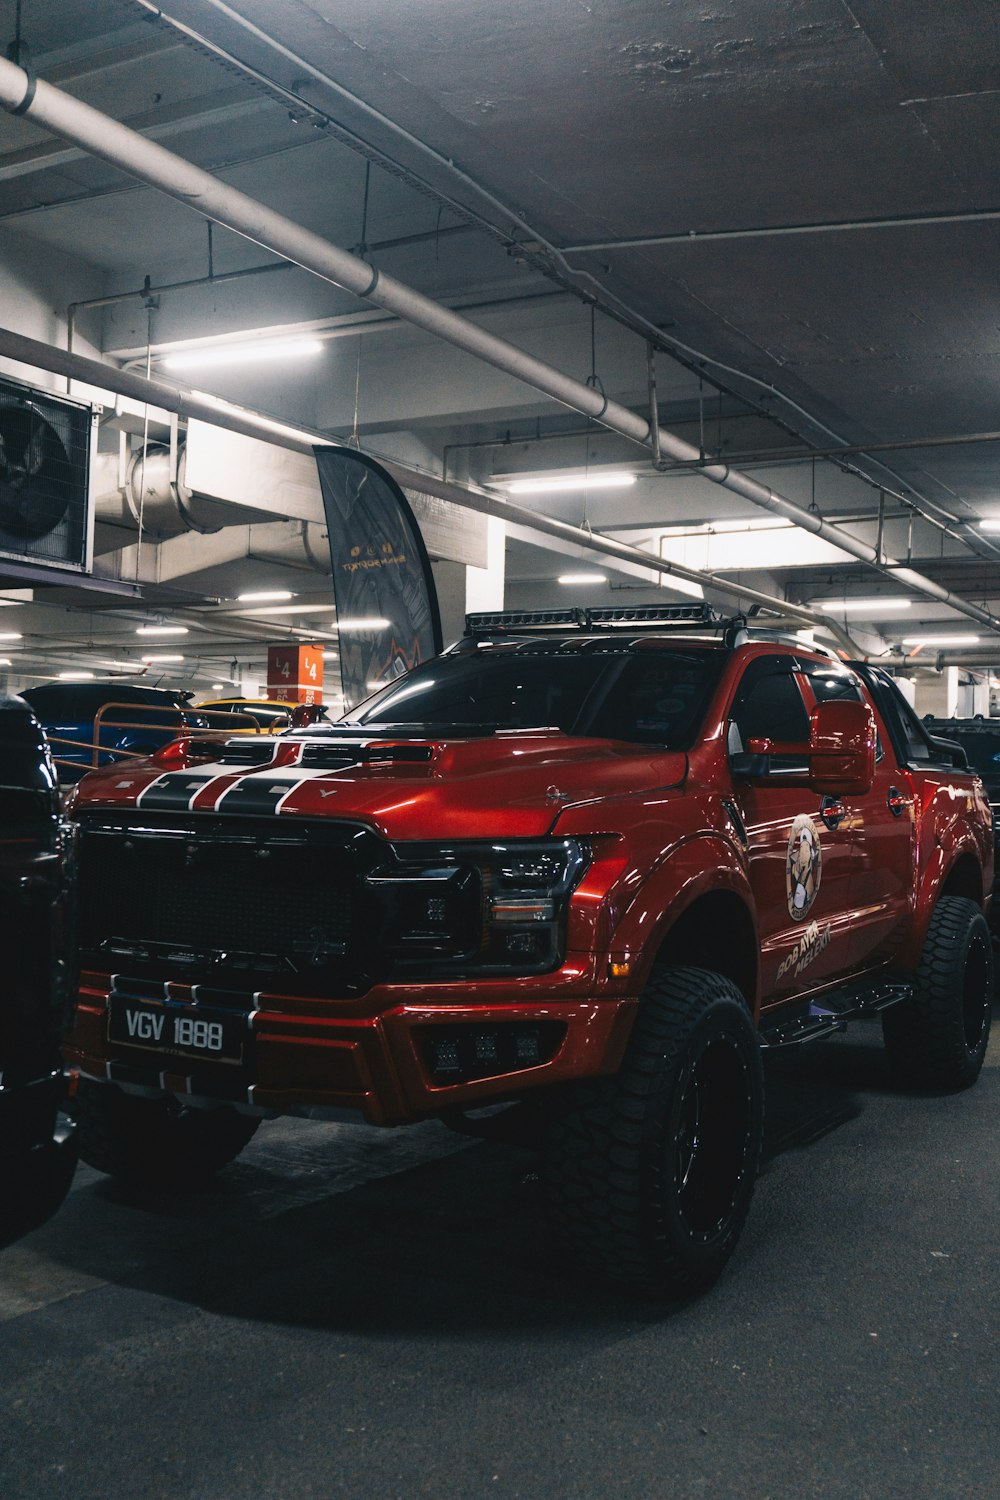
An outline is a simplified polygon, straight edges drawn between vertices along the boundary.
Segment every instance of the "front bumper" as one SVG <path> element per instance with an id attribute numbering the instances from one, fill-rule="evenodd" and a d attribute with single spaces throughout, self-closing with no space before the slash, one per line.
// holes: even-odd
<path id="1" fill-rule="evenodd" d="M 364 1012 L 340 1002 L 261 994 L 228 997 L 236 1013 L 245 1018 L 246 1039 L 241 1059 L 229 1063 L 156 1050 L 156 1044 L 132 1045 L 108 1041 L 109 997 L 127 997 L 129 982 L 119 976 L 84 973 L 73 1028 L 64 1050 L 67 1064 L 89 1076 L 135 1088 L 152 1089 L 200 1100 L 219 1100 L 273 1114 L 318 1114 L 351 1110 L 372 1124 L 394 1125 L 513 1097 L 534 1089 L 618 1070 L 638 1002 L 634 997 L 570 998 L 549 982 L 506 986 L 497 981 L 475 985 L 475 1001 L 456 1003 L 457 997 L 442 996 L 431 1005 L 413 986 L 384 986 L 365 997 Z M 162 987 L 166 1013 L 193 1017 L 210 1014 L 191 987 L 171 983 Z"/>

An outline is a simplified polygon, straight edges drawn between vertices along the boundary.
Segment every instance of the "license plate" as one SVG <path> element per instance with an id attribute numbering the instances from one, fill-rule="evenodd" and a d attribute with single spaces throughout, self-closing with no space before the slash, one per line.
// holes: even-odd
<path id="1" fill-rule="evenodd" d="M 152 1050 L 159 1053 L 228 1062 L 241 1062 L 246 1031 L 246 1015 L 191 1006 L 171 1006 L 113 995 L 109 1001 L 108 1038 L 110 1042 Z"/>

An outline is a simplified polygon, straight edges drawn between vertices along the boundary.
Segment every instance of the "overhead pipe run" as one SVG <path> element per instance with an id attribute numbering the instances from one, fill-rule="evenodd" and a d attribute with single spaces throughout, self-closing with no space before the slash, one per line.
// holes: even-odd
<path id="1" fill-rule="evenodd" d="M 710 588 L 730 599 L 741 609 L 753 605 L 799 620 L 807 627 L 827 630 L 850 657 L 863 655 L 861 648 L 835 620 L 807 606 L 793 604 L 718 576 L 682 566 L 602 535 L 537 513 L 475 487 L 461 485 L 384 458 L 380 460 L 401 486 L 438 497 L 451 503 L 547 534 L 599 555 L 606 555 L 658 574 L 677 577 Z M 312 457 L 315 444 L 335 445 L 326 434 L 301 432 L 245 410 L 239 412 L 202 397 L 80 355 L 74 355 L 0 327 L 0 357 L 73 378 L 97 388 L 130 397 L 187 418 L 193 418 Z M 119 502 L 118 509 L 106 511 L 106 518 L 121 523 L 126 517 Z"/>
<path id="2" fill-rule="evenodd" d="M 700 456 L 694 447 L 615 402 L 472 323 L 219 180 L 119 122 L 30 74 L 6 58 L 0 58 L 0 105 L 29 119 L 239 234 L 328 281 L 403 318 L 642 445 L 686 462 Z M 729 466 L 718 463 L 698 471 L 713 482 L 819 536 L 883 574 L 896 572 L 873 548 Z M 915 590 L 1000 633 L 1000 619 L 908 569 L 904 580 Z"/>

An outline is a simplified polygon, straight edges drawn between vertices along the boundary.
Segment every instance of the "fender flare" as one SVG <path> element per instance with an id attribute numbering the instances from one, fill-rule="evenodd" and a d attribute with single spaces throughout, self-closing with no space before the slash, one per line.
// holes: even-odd
<path id="1" fill-rule="evenodd" d="M 634 954 L 633 978 L 638 992 L 644 988 L 670 930 L 700 898 L 725 892 L 738 898 L 746 911 L 754 933 L 758 956 L 754 965 L 757 977 L 752 999 L 755 1015 L 759 1001 L 759 936 L 755 902 L 745 867 L 733 845 L 715 832 L 695 834 L 674 845 L 647 875 L 623 912 L 612 938 L 612 949 Z"/>
<path id="2" fill-rule="evenodd" d="M 952 871 L 961 859 L 968 856 L 982 873 L 982 851 L 973 831 L 968 824 L 963 821 L 949 824 L 935 844 L 930 857 L 920 875 L 916 900 L 911 953 L 914 964 L 918 961 L 934 909 Z M 987 884 L 983 875 L 982 888 L 977 902 L 981 907 Z"/>

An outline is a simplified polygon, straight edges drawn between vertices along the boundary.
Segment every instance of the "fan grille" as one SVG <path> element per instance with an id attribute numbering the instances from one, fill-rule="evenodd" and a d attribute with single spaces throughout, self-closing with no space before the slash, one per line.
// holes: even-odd
<path id="1" fill-rule="evenodd" d="M 92 409 L 13 382 L 0 381 L 0 554 L 33 561 L 82 568 L 86 565 L 87 517 Z"/>

